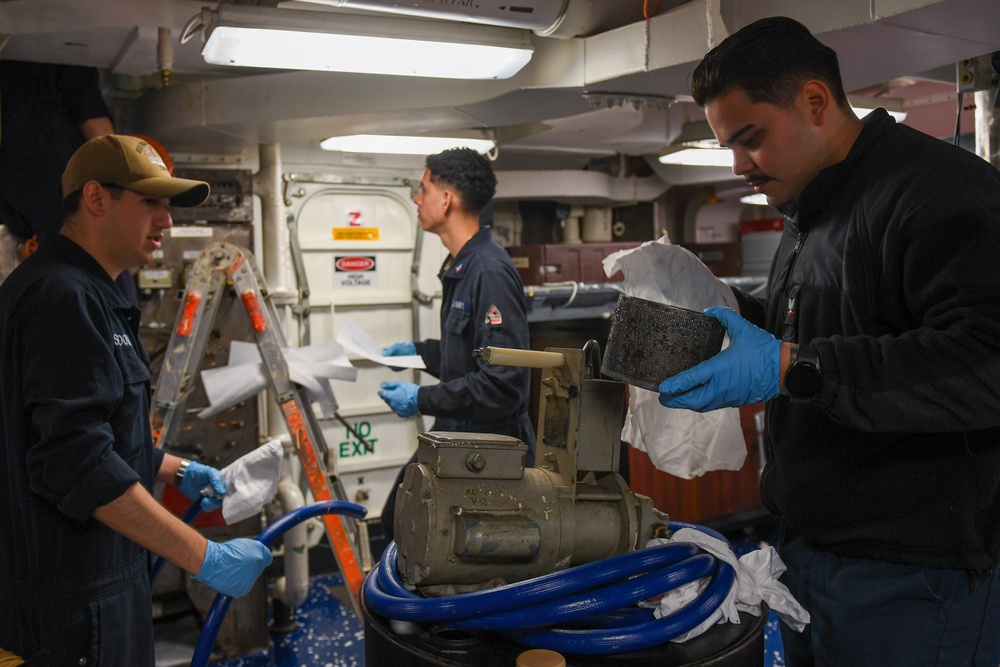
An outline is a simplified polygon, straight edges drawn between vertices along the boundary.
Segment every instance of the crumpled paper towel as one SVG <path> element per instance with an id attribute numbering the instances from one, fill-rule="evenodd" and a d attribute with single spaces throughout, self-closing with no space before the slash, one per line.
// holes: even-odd
<path id="1" fill-rule="evenodd" d="M 702 634 L 717 623 L 730 622 L 738 624 L 740 610 L 760 617 L 762 601 L 775 611 L 779 618 L 799 633 L 810 621 L 810 615 L 794 598 L 786 586 L 776 579 L 787 569 L 774 547 L 768 546 L 751 552 L 738 559 L 728 544 L 694 528 L 681 528 L 669 538 L 655 538 L 647 543 L 647 548 L 675 542 L 692 543 L 733 567 L 736 573 L 736 578 L 725 600 L 703 623 L 671 641 L 682 642 Z M 678 610 L 695 598 L 708 584 L 709 576 L 668 591 L 657 603 L 642 602 L 639 607 L 655 608 L 654 617 L 662 618 Z"/>
<path id="2" fill-rule="evenodd" d="M 747 456 L 738 408 L 727 408 L 705 413 L 663 407 L 658 401 L 658 393 L 630 385 L 628 412 L 621 436 L 622 441 L 647 454 L 657 469 L 685 479 L 697 477 L 711 470 L 740 470 Z M 695 255 L 684 248 L 670 244 L 665 236 L 635 248 L 616 252 L 603 259 L 605 273 L 609 276 L 620 270 L 624 273 L 624 288 L 627 295 L 700 312 L 710 306 L 727 306 L 739 312 L 739 306 L 730 287 L 719 281 Z"/>
<path id="3" fill-rule="evenodd" d="M 277 440 L 270 440 L 232 463 L 220 471 L 223 480 L 226 484 L 228 490 L 222 501 L 222 512 L 225 523 L 230 525 L 259 513 L 264 505 L 272 500 L 278 490 L 283 453 L 282 444 Z"/>

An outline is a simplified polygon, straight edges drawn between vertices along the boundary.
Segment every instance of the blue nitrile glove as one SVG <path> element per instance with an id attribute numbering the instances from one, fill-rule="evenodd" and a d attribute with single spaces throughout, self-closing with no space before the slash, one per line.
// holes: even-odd
<path id="1" fill-rule="evenodd" d="M 382 356 L 409 356 L 416 355 L 417 353 L 414 342 L 397 342 L 387 347 L 383 348 Z M 397 372 L 404 370 L 403 367 L 388 366 L 392 371 Z"/>
<path id="2" fill-rule="evenodd" d="M 215 510 L 222 506 L 222 497 L 227 493 L 227 487 L 221 476 L 220 471 L 210 466 L 191 461 L 184 474 L 178 487 L 181 492 L 190 500 L 194 502 L 200 499 L 202 511 L 207 512 Z M 214 497 L 205 496 L 202 491 L 207 487 L 211 487 Z"/>
<path id="3" fill-rule="evenodd" d="M 217 592 L 235 598 L 242 597 L 249 592 L 265 567 L 271 564 L 272 556 L 269 548 L 255 539 L 239 538 L 222 543 L 208 541 L 205 558 L 198 574 L 191 577 L 196 581 L 203 583 Z"/>
<path id="4" fill-rule="evenodd" d="M 380 386 L 382 390 L 378 392 L 379 397 L 383 399 L 396 414 L 401 417 L 409 417 L 418 413 L 418 402 L 417 398 L 419 385 L 406 382 L 381 382 Z"/>
<path id="5" fill-rule="evenodd" d="M 418 354 L 414 343 L 410 341 L 405 342 L 397 342 L 387 347 L 383 348 L 383 356 L 410 356 Z"/>
<path id="6" fill-rule="evenodd" d="M 706 412 L 725 407 L 735 407 L 766 400 L 778 395 L 780 391 L 779 374 L 781 343 L 769 333 L 751 324 L 730 308 L 710 307 L 704 312 L 720 321 L 728 330 L 730 345 L 712 358 L 663 381 L 659 386 L 659 402 L 666 407 L 687 409 L 699 412 Z"/>

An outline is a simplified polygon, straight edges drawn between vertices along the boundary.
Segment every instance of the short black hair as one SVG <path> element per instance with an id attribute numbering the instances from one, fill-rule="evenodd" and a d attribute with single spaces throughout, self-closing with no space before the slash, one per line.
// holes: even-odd
<path id="1" fill-rule="evenodd" d="M 464 208 L 469 212 L 479 214 L 495 195 L 497 181 L 489 161 L 481 154 L 470 148 L 452 148 L 426 157 L 426 167 L 430 174 L 430 179 L 437 184 L 443 184 L 453 189 L 459 194 Z"/>
<path id="2" fill-rule="evenodd" d="M 82 188 L 65 196 L 63 200 L 63 219 L 65 220 L 75 215 L 79 210 L 82 203 L 83 193 Z M 121 200 L 124 195 L 126 188 L 113 184 L 108 183 L 100 185 L 111 193 L 112 200 Z"/>
<path id="3" fill-rule="evenodd" d="M 792 106 L 802 83 L 810 79 L 820 79 L 830 88 L 838 104 L 845 109 L 850 107 L 842 82 L 837 53 L 816 39 L 804 25 L 788 17 L 769 17 L 751 23 L 728 37 L 708 53 L 694 71 L 691 78 L 691 92 L 696 103 L 702 107 L 713 100 L 737 89 L 743 91 L 753 103 L 766 103 L 785 108 Z"/>

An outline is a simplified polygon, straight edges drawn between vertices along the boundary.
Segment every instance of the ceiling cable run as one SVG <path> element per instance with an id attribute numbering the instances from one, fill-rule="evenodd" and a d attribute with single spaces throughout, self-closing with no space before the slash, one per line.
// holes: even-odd
<path id="1" fill-rule="evenodd" d="M 649 7 L 649 0 L 644 0 L 643 5 L 643 14 L 645 19 L 648 20 L 652 18 L 656 13 L 659 9 L 661 4 L 662 4 L 662 0 L 658 0 L 651 10 Z"/>
<path id="2" fill-rule="evenodd" d="M 653 109 L 660 111 L 665 111 L 679 99 L 672 96 L 646 95 L 614 92 L 592 91 L 584 91 L 583 96 L 593 107 L 603 107 L 610 108 L 630 106 L 637 111 L 642 108 Z"/>
<path id="3" fill-rule="evenodd" d="M 479 0 L 475 3 L 447 4 L 427 0 L 401 3 L 396 0 L 303 0 L 307 2 L 338 8 L 366 10 L 425 18 L 446 20 L 534 30 L 541 34 L 552 34 L 566 19 L 570 5 L 585 5 L 590 7 L 592 0 L 565 0 L 561 3 L 550 0 Z"/>

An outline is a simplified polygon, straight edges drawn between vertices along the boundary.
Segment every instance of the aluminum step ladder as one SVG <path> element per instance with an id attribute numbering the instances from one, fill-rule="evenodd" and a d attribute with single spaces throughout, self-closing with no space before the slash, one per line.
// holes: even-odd
<path id="1" fill-rule="evenodd" d="M 335 470 L 335 458 L 331 456 L 309 401 L 291 379 L 282 350 L 287 344 L 265 282 L 248 250 L 227 242 L 217 242 L 209 245 L 202 251 L 187 275 L 186 286 L 153 396 L 151 419 L 154 446 L 161 447 L 175 442 L 184 418 L 186 404 L 195 387 L 197 374 L 222 296 L 231 287 L 236 291 L 245 308 L 268 378 L 268 383 L 286 423 L 311 489 L 316 500 L 348 500 Z M 367 540 L 360 539 L 364 526 L 352 518 L 339 515 L 324 515 L 324 522 L 337 564 L 346 586 L 352 593 L 351 598 L 355 613 L 360 617 L 360 593 L 363 577 L 358 561 L 359 545 L 367 548 Z"/>

